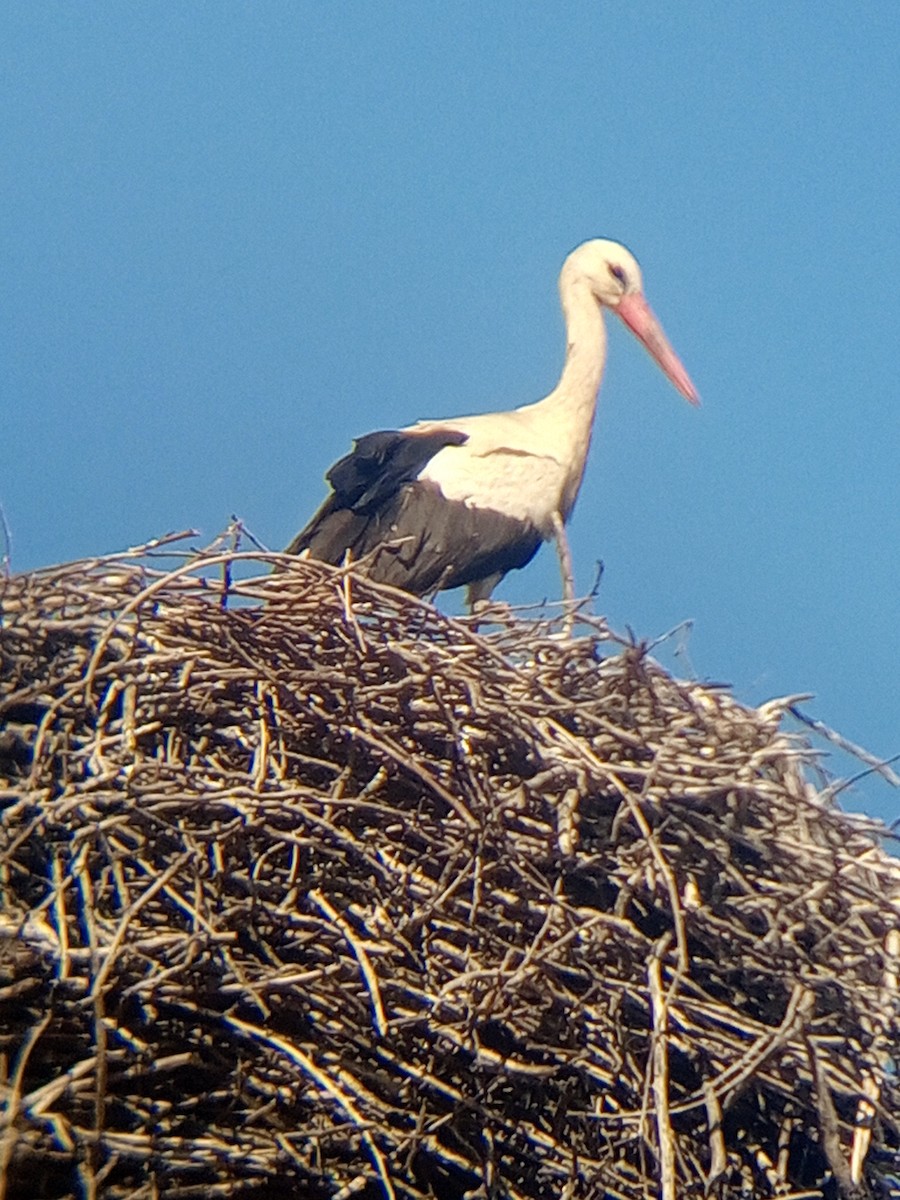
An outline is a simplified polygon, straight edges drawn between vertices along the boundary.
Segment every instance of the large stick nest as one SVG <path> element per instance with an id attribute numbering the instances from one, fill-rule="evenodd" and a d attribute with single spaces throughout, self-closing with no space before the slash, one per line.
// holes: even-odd
<path id="1" fill-rule="evenodd" d="M 891 1195 L 897 1170 L 900 931 L 900 863 L 879 848 L 880 826 L 838 811 L 803 739 L 782 727 L 786 702 L 748 709 L 720 689 L 676 681 L 639 647 L 616 644 L 599 621 L 575 639 L 537 621 L 502 619 L 481 633 L 419 601 L 321 564 L 256 555 L 256 579 L 232 578 L 251 556 L 222 552 L 172 562 L 134 553 L 16 576 L 0 584 L 0 890 L 0 1198 L 286 1196 L 356 1200 L 736 1197 Z"/>

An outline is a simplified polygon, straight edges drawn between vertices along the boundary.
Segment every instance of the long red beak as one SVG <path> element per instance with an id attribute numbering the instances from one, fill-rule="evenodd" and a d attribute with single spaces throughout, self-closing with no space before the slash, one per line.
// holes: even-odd
<path id="1" fill-rule="evenodd" d="M 659 321 L 641 293 L 633 292 L 623 296 L 615 311 L 625 324 L 643 344 L 679 392 L 693 405 L 699 405 L 699 395 L 685 369 L 670 343 Z"/>

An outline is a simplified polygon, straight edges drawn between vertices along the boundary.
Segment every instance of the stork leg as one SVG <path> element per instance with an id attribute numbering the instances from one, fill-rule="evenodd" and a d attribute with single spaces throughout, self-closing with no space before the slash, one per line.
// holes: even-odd
<path id="1" fill-rule="evenodd" d="M 474 616 L 478 609 L 486 606 L 493 590 L 502 578 L 504 573 L 499 572 L 468 584 L 466 590 L 466 599 L 470 614 Z M 472 627 L 475 632 L 478 628 L 477 621 Z"/>
<path id="2" fill-rule="evenodd" d="M 564 613 L 564 620 L 563 631 L 569 636 L 572 631 L 575 599 L 574 588 L 574 580 L 571 553 L 563 519 L 559 512 L 554 512 L 552 516 L 552 523 L 559 561 L 562 581 Z"/>

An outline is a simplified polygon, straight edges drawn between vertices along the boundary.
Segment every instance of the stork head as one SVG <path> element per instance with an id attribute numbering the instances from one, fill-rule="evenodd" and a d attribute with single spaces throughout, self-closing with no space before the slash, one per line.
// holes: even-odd
<path id="1" fill-rule="evenodd" d="M 614 312 L 641 342 L 680 393 L 693 404 L 699 404 L 698 393 L 665 334 L 661 324 L 649 306 L 644 296 L 641 270 L 635 258 L 625 246 L 607 239 L 594 239 L 583 243 L 570 253 L 564 263 L 560 277 L 560 290 L 563 297 L 587 289 L 596 302 Z"/>

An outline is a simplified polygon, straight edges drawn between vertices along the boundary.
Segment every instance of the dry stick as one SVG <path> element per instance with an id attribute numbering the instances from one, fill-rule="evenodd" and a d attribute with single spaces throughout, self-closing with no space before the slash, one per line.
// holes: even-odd
<path id="1" fill-rule="evenodd" d="M 68 927 L 65 902 L 66 880 L 63 876 L 61 849 L 54 848 L 52 859 L 53 903 L 54 920 L 59 948 L 57 978 L 62 981 L 69 977 L 69 948 Z"/>
<path id="2" fill-rule="evenodd" d="M 267 689 L 264 681 L 258 681 L 254 686 L 254 692 L 258 707 L 257 727 L 258 731 L 258 741 L 253 751 L 252 772 L 254 789 L 263 792 L 269 772 L 269 753 L 270 735 L 266 702 Z"/>
<path id="3" fill-rule="evenodd" d="M 842 1191 L 849 1193 L 853 1190 L 851 1174 L 841 1143 L 838 1117 L 825 1069 L 814 1042 L 809 1038 L 805 1038 L 807 1054 L 814 1080 L 822 1146 L 831 1169 Z"/>
<path id="4" fill-rule="evenodd" d="M 142 892 L 121 917 L 115 933 L 106 951 L 103 964 L 96 973 L 90 995 L 92 1000 L 98 1000 L 109 975 L 116 963 L 116 956 L 131 923 L 145 905 L 161 890 L 166 890 L 169 882 L 194 855 L 189 852 L 184 852 Z"/>
<path id="5" fill-rule="evenodd" d="M 8 1176 L 8 1167 L 18 1139 L 18 1130 L 16 1124 L 20 1109 L 24 1107 L 21 1103 L 22 1089 L 25 1073 L 30 1056 L 42 1034 L 46 1031 L 54 1015 L 53 1011 L 48 1007 L 47 1013 L 29 1032 L 21 1048 L 6 1097 L 5 1113 L 0 1114 L 0 1127 L 4 1130 L 0 1146 L 0 1200 L 5 1200 Z"/>
<path id="6" fill-rule="evenodd" d="M 67 689 L 50 704 L 39 725 L 33 749 L 33 765 L 29 782 L 33 787 L 49 725 L 63 706 L 82 692 L 86 695 L 108 644 L 124 618 L 135 612 L 154 595 L 183 575 L 192 573 L 198 569 L 198 563 L 189 562 L 166 575 L 161 576 L 126 603 L 98 637 L 94 652 L 76 683 Z M 225 554 L 205 559 L 201 565 L 207 567 L 223 563 L 234 557 L 245 557 Z M 246 557 L 258 557 L 253 554 Z"/>
<path id="7" fill-rule="evenodd" d="M 664 880 L 669 897 L 678 950 L 678 967 L 670 987 L 670 1000 L 674 995 L 681 977 L 687 973 L 689 965 L 688 942 L 681 896 L 672 870 L 661 850 L 656 837 L 633 794 L 617 773 L 592 756 L 596 764 L 613 784 L 627 806 L 628 810 L 638 827 Z"/>
<path id="8" fill-rule="evenodd" d="M 344 569 L 339 580 L 338 588 L 346 623 L 352 628 L 361 654 L 365 655 L 369 652 L 365 639 L 354 610 L 353 601 L 352 584 L 355 577 L 352 570 L 352 562 L 347 551 L 345 555 Z"/>
<path id="9" fill-rule="evenodd" d="M 654 949 L 648 968 L 652 1021 L 652 1087 L 655 1105 L 655 1115 L 661 1176 L 661 1200 L 676 1200 L 675 1151 L 674 1140 L 669 1111 L 668 1015 L 666 998 L 663 993 L 661 966 L 661 958 L 668 948 L 671 938 L 671 934 L 666 934 Z"/>
<path id="10" fill-rule="evenodd" d="M 354 735 L 372 747 L 380 751 L 415 776 L 447 804 L 463 821 L 471 829 L 477 829 L 479 824 L 463 803 L 426 770 L 415 756 L 392 745 L 385 739 L 379 739 L 375 734 L 356 726 L 352 731 Z"/>
<path id="11" fill-rule="evenodd" d="M 100 1135 L 104 1122 L 108 1068 L 107 1056 L 108 1042 L 104 1019 L 103 996 L 95 991 L 91 996 L 93 1020 L 93 1033 L 96 1063 L 93 1091 L 94 1097 L 94 1123 L 83 1160 L 78 1165 L 78 1174 L 86 1200 L 96 1200 L 96 1170 Z M 86 866 L 89 849 L 86 841 L 78 856 L 78 866 L 72 870 L 81 898 L 81 919 L 87 935 L 91 974 L 95 977 L 98 970 L 99 948 L 94 917 L 96 910 L 92 880 Z"/>
<path id="12" fill-rule="evenodd" d="M 268 561 L 282 556 L 276 555 L 261 555 L 256 552 L 228 552 L 204 557 L 197 561 L 192 560 L 156 579 L 124 605 L 99 636 L 93 653 L 85 669 L 81 683 L 86 688 L 93 678 L 107 645 L 124 618 L 135 612 L 162 589 L 171 585 L 185 575 L 189 575 L 199 570 L 237 561 Z"/>
<path id="13" fill-rule="evenodd" d="M 797 706 L 793 704 L 787 707 L 793 716 L 840 749 L 870 766 L 874 772 L 878 773 L 893 786 L 900 787 L 900 777 L 888 767 L 888 763 L 894 761 L 893 757 L 887 760 L 880 759 L 842 736 L 823 723 L 803 713 Z"/>
<path id="14" fill-rule="evenodd" d="M 347 1115 L 359 1130 L 368 1147 L 385 1194 L 388 1200 L 396 1200 L 394 1189 L 391 1182 L 384 1157 L 371 1135 L 369 1125 L 359 1113 L 353 1102 L 326 1073 L 318 1068 L 311 1058 L 298 1048 L 284 1039 L 231 1015 L 224 1014 L 221 1019 L 228 1025 L 247 1037 L 270 1046 L 296 1063 L 320 1089 L 330 1096 Z"/>
<path id="15" fill-rule="evenodd" d="M 353 952 L 358 962 L 372 1002 L 375 1027 L 379 1036 L 384 1037 L 387 1031 L 387 1024 L 381 999 L 378 981 L 365 948 L 354 935 L 349 925 L 332 906 L 318 889 L 313 889 L 308 893 L 310 898 L 320 909 L 338 928 Z"/>
<path id="16" fill-rule="evenodd" d="M 12 535 L 3 506 L 0 504 L 0 535 L 2 535 L 3 545 L 3 552 L 0 556 L 0 570 L 8 579 L 11 571 L 12 551 Z"/>
<path id="17" fill-rule="evenodd" d="M 681 1114 L 706 1103 L 706 1087 L 714 1087 L 723 1109 L 728 1108 L 743 1085 L 757 1074 L 768 1059 L 804 1027 L 807 1018 L 814 1008 L 815 993 L 801 984 L 796 984 L 789 998 L 784 1017 L 775 1030 L 765 1028 L 738 1059 L 722 1071 L 714 1081 L 710 1081 L 701 1089 L 670 1107 L 672 1113 Z M 745 1033 L 753 1028 L 753 1023 L 745 1019 L 741 1032 Z M 719 1018 L 719 1014 L 714 1012 L 713 1019 Z"/>
<path id="18" fill-rule="evenodd" d="M 785 1116 L 782 1120 L 778 1138 L 778 1153 L 775 1165 L 776 1178 L 781 1189 L 788 1185 L 788 1173 L 790 1158 L 791 1140 L 794 1122 L 790 1116 Z"/>
<path id="19" fill-rule="evenodd" d="M 863 1096 L 858 1102 L 850 1162 L 850 1176 L 853 1184 L 858 1185 L 862 1180 L 865 1161 L 871 1142 L 873 1121 L 876 1114 L 876 1106 L 880 1098 L 880 1085 L 874 1073 L 866 1071 L 862 1085 Z M 894 928 L 888 931 L 885 941 L 884 991 L 889 1004 L 896 997 L 898 989 L 897 963 L 900 958 L 900 929 Z M 873 1048 L 880 1051 L 879 1057 L 885 1057 L 884 1036 L 881 1032 L 876 1038 Z"/>
<path id="20" fill-rule="evenodd" d="M 715 1088 L 708 1080 L 703 1086 L 709 1135 L 710 1165 L 706 1181 L 706 1192 L 709 1193 L 712 1187 L 725 1171 L 727 1167 L 727 1159 L 722 1122 L 722 1111 Z"/>
<path id="21" fill-rule="evenodd" d="M 97 1058 L 94 1054 L 81 1061 L 53 1080 L 25 1096 L 19 1107 L 21 1111 L 27 1111 L 34 1116 L 42 1116 L 47 1107 L 57 1100 L 76 1083 L 95 1071 L 97 1066 Z M 6 1113 L 0 1116 L 0 1128 L 6 1128 L 14 1119 L 16 1115 L 8 1108 Z"/>

